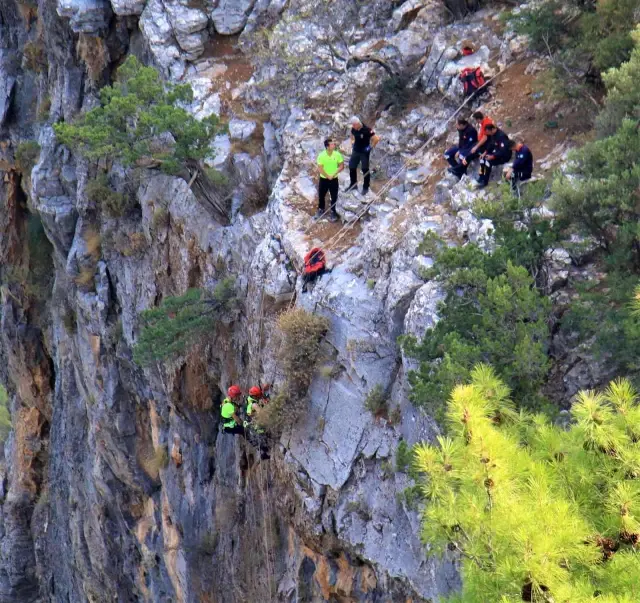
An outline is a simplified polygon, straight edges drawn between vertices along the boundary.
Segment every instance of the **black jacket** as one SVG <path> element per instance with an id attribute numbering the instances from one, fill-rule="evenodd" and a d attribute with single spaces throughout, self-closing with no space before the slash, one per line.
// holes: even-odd
<path id="1" fill-rule="evenodd" d="M 518 172 L 524 179 L 530 178 L 533 170 L 533 157 L 531 152 L 527 146 L 523 145 L 520 150 L 517 150 L 516 153 L 512 168 L 514 172 Z"/>
<path id="2" fill-rule="evenodd" d="M 478 140 L 478 133 L 476 129 L 471 124 L 467 124 L 467 126 L 462 130 L 458 130 L 459 141 L 458 142 L 458 150 L 466 150 L 472 148 Z"/>
<path id="3" fill-rule="evenodd" d="M 508 162 L 512 156 L 511 143 L 507 135 L 502 130 L 499 129 L 488 139 L 486 149 L 486 154 L 495 156 L 494 163 L 501 164 Z"/>

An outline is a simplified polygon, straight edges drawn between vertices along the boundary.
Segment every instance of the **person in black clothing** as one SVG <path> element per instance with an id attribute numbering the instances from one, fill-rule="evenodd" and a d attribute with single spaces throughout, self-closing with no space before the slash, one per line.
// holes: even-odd
<path id="1" fill-rule="evenodd" d="M 526 146 L 522 140 L 517 140 L 514 146 L 515 156 L 512 166 L 506 169 L 504 173 L 504 179 L 511 182 L 511 187 L 514 192 L 518 190 L 518 182 L 529 180 L 532 176 L 533 164 L 533 157 L 530 149 Z"/>
<path id="2" fill-rule="evenodd" d="M 458 133 L 458 145 L 450 148 L 445 152 L 444 156 L 450 165 L 449 172 L 459 178 L 467 172 L 468 163 L 462 163 L 460 155 L 466 156 L 468 151 L 474 146 L 478 139 L 478 134 L 476 129 L 465 118 L 458 118 L 456 126 Z"/>
<path id="3" fill-rule="evenodd" d="M 350 185 L 344 192 L 348 192 L 357 188 L 357 169 L 360 164 L 364 176 L 364 180 L 362 194 L 367 195 L 370 185 L 370 151 L 379 143 L 379 138 L 372 129 L 363 124 L 359 118 L 353 117 L 351 121 L 352 125 L 351 133 L 352 151 L 351 157 L 349 163 Z"/>
<path id="4" fill-rule="evenodd" d="M 506 134 L 494 125 L 490 124 L 486 128 L 488 138 L 485 149 L 480 159 L 480 170 L 477 182 L 479 187 L 487 186 L 493 166 L 506 164 L 512 157 L 511 142 Z"/>

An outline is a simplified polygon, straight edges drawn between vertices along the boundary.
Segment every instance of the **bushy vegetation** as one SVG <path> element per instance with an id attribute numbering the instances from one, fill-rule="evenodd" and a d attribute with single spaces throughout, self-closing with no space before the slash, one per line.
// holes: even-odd
<path id="1" fill-rule="evenodd" d="M 301 308 L 295 308 L 280 315 L 278 322 L 278 328 L 282 337 L 282 341 L 277 351 L 278 366 L 282 369 L 285 378 L 285 382 L 276 396 L 262 409 L 257 412 L 256 422 L 272 434 L 276 434 L 291 426 L 305 411 L 308 405 L 308 390 L 321 358 L 321 342 L 329 327 L 329 323 L 326 318 L 308 312 Z"/>
<path id="2" fill-rule="evenodd" d="M 422 538 L 431 545 L 459 553 L 463 580 L 462 591 L 448 599 L 452 602 L 483 603 L 489 601 L 588 602 L 630 603 L 640 598 L 640 556 L 636 548 L 640 540 L 640 411 L 636 393 L 627 381 L 615 381 L 603 393 L 581 392 L 571 410 L 572 424 L 566 429 L 553 425 L 545 416 L 516 413 L 507 388 L 491 369 L 481 364 L 472 371 L 470 384 L 455 387 L 446 409 L 450 437 L 439 437 L 438 445 L 420 444 L 415 451 L 415 469 L 423 474 L 422 491 L 427 500 L 423 515 Z"/>
<path id="3" fill-rule="evenodd" d="M 201 289 L 190 289 L 183 295 L 165 298 L 158 308 L 146 310 L 140 314 L 141 330 L 134 348 L 134 360 L 141 365 L 147 365 L 161 361 L 174 359 L 188 351 L 190 347 L 210 336 L 216 323 L 236 310 L 239 303 L 236 293 L 235 280 L 229 276 L 219 282 L 212 293 Z"/>
<path id="4" fill-rule="evenodd" d="M 600 84 L 600 75 L 628 60 L 633 48 L 632 32 L 637 20 L 638 0 L 609 0 L 600 2 L 576 0 L 565 2 L 557 0 L 547 0 L 519 12 L 509 19 L 518 33 L 528 34 L 533 49 L 548 55 L 552 60 L 554 78 L 562 84 L 553 88 L 577 99 L 583 97 L 597 104 L 591 93 Z"/>
<path id="5" fill-rule="evenodd" d="M 544 195 L 545 183 L 529 188 L 521 197 L 514 197 L 506 190 L 499 200 L 478 208 L 479 214 L 492 218 L 494 226 L 495 249 L 489 254 L 472 242 L 460 247 L 446 247 L 433 235 L 427 235 L 419 251 L 434 257 L 434 266 L 423 276 L 439 281 L 446 297 L 438 308 L 439 322 L 427 332 L 422 343 L 410 337 L 403 338 L 404 350 L 421 361 L 419 369 L 408 376 L 412 385 L 412 400 L 439 420 L 443 418 L 444 403 L 455 386 L 467 381 L 474 365 L 480 362 L 491 363 L 513 391 L 522 405 L 537 406 L 543 402 L 538 393 L 549 369 L 547 349 L 550 332 L 550 301 L 537 286 L 536 278 L 543 264 L 545 251 L 557 236 L 548 221 L 542 218 L 538 209 Z"/>
<path id="6" fill-rule="evenodd" d="M 40 145 L 34 140 L 30 140 L 19 143 L 15 152 L 15 163 L 18 170 L 24 174 L 30 174 L 38 159 L 40 152 Z"/>
<path id="7" fill-rule="evenodd" d="M 107 175 L 103 173 L 88 181 L 85 188 L 85 192 L 88 200 L 97 207 L 103 208 L 107 214 L 112 217 L 120 217 L 125 213 L 129 205 L 127 195 L 114 191 L 109 185 Z"/>
<path id="8" fill-rule="evenodd" d="M 369 391 L 365 399 L 364 404 L 365 408 L 375 416 L 379 417 L 387 414 L 388 410 L 388 401 L 386 393 L 381 385 L 377 384 Z"/>
<path id="9" fill-rule="evenodd" d="M 554 183 L 553 207 L 558 217 L 558 226 L 565 238 L 578 235 L 597 248 L 603 276 L 596 282 L 587 282 L 578 287 L 578 293 L 563 317 L 562 327 L 568 335 L 586 344 L 617 374 L 633 377 L 639 375 L 637 352 L 640 335 L 640 324 L 630 305 L 640 274 L 640 243 L 638 193 L 640 189 L 640 169 L 635 158 L 640 150 L 640 139 L 637 119 L 640 115 L 640 95 L 633 79 L 640 74 L 640 28 L 633 35 L 637 45 L 628 62 L 604 75 L 608 93 L 599 121 L 601 136 L 572 154 L 569 166 L 571 177 L 559 176 Z"/>
<path id="10" fill-rule="evenodd" d="M 156 166 L 168 173 L 179 174 L 186 164 L 199 161 L 211 152 L 209 146 L 210 140 L 219 130 L 218 120 L 215 115 L 200 121 L 193 117 L 182 105 L 193 100 L 193 92 L 190 86 L 165 84 L 156 69 L 144 66 L 131 54 L 117 71 L 116 82 L 111 86 L 106 86 L 100 90 L 100 105 L 79 116 L 73 123 L 60 122 L 53 126 L 60 142 L 76 149 L 91 160 L 119 160 L 126 166 L 137 164 L 152 167 Z"/>
<path id="11" fill-rule="evenodd" d="M 3 445 L 12 428 L 12 425 L 10 413 L 8 406 L 8 401 L 9 401 L 7 392 L 4 386 L 0 385 L 0 446 Z"/>

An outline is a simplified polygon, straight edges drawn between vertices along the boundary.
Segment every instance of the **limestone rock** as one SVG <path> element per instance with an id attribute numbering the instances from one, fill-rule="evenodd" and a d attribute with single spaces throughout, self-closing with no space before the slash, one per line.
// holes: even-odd
<path id="1" fill-rule="evenodd" d="M 111 16 L 111 6 L 108 0 L 57 0 L 57 11 L 60 16 L 69 18 L 71 27 L 75 33 L 98 34 L 104 31 L 108 24 Z"/>
<path id="2" fill-rule="evenodd" d="M 146 3 L 146 0 L 111 0 L 112 9 L 115 14 L 119 16 L 137 16 L 142 13 Z"/>
<path id="3" fill-rule="evenodd" d="M 223 35 L 231 35 L 240 33 L 247 22 L 249 14 L 255 3 L 255 0 L 218 0 L 218 5 L 212 12 L 210 16 L 217 32 Z"/>
<path id="4" fill-rule="evenodd" d="M 228 125 L 229 129 L 229 134 L 232 139 L 236 139 L 243 140 L 251 137 L 256 129 L 256 123 L 252 121 L 247 121 L 236 119 L 231 119 Z"/>

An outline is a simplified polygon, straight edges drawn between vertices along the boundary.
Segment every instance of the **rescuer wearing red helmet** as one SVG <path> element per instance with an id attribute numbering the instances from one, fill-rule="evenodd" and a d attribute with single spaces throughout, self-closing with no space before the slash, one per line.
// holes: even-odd
<path id="1" fill-rule="evenodd" d="M 264 407 L 264 405 L 269 401 L 262 388 L 257 386 L 252 386 L 249 390 L 246 402 L 247 402 L 246 411 L 247 421 L 246 426 L 249 427 L 248 440 L 255 446 L 260 449 L 262 459 L 269 459 L 268 447 L 266 437 L 265 430 L 256 423 L 252 423 L 252 420 L 255 416 L 256 410 Z M 269 389 L 266 385 L 264 389 Z"/>
<path id="2" fill-rule="evenodd" d="M 242 392 L 239 386 L 233 385 L 228 388 L 228 397 L 223 400 L 221 404 L 221 412 L 223 432 L 234 434 L 244 434 L 242 422 L 238 415 L 238 410 L 241 404 Z"/>

